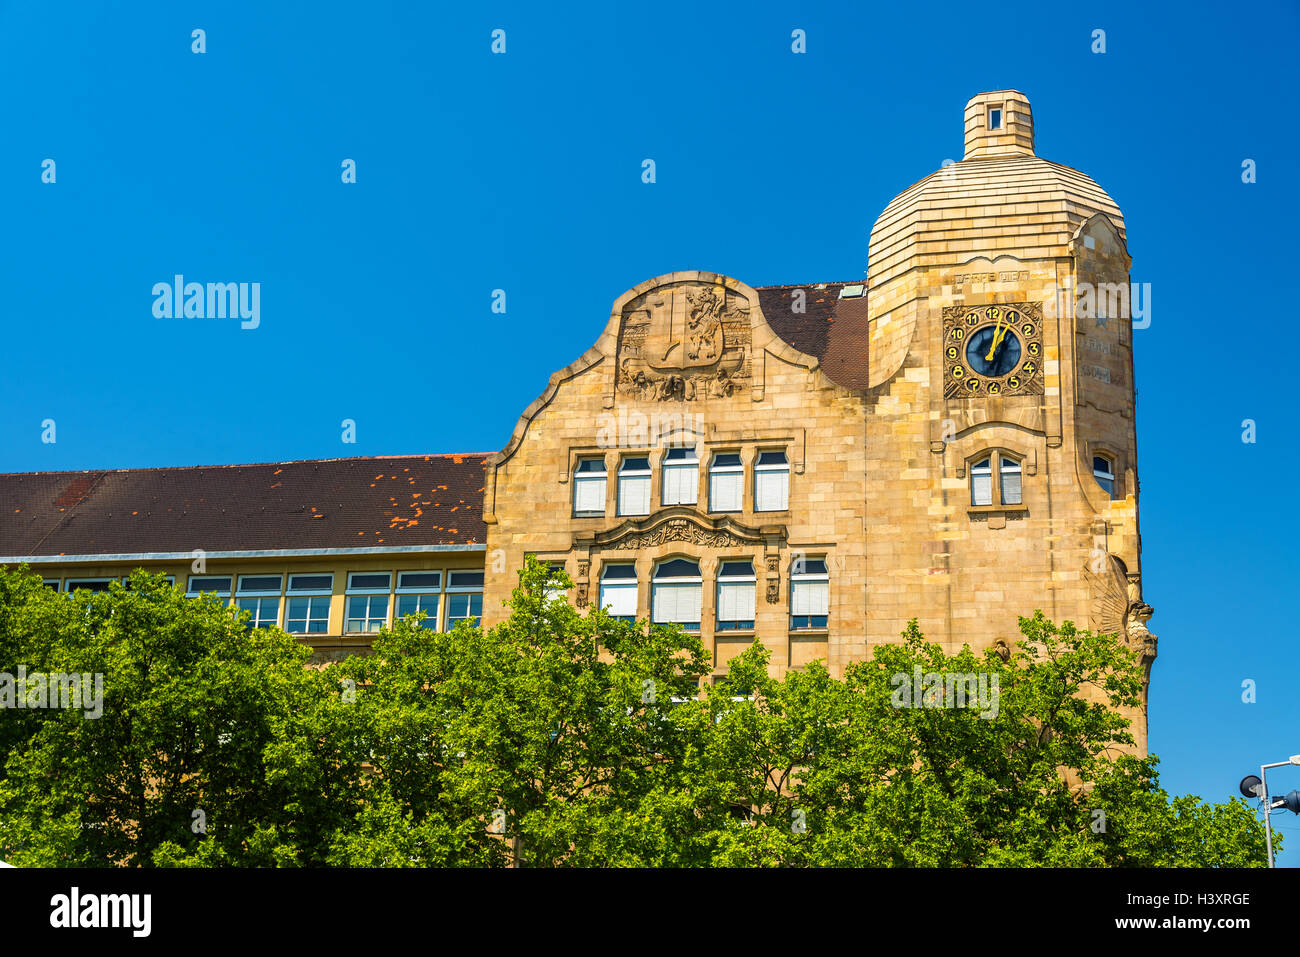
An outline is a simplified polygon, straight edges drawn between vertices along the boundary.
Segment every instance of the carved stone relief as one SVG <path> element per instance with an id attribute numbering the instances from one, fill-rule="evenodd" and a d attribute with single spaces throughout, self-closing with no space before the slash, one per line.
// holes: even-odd
<path id="1" fill-rule="evenodd" d="M 751 380 L 751 326 L 749 301 L 720 284 L 681 282 L 652 289 L 628 304 L 623 313 L 618 346 L 616 392 L 625 397 L 649 401 L 693 401 L 706 398 L 725 398 L 749 391 Z"/>

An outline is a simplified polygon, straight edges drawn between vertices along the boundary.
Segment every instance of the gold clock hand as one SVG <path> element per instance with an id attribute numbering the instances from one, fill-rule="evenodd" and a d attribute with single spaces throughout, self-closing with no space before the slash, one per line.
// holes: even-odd
<path id="1" fill-rule="evenodd" d="M 993 355 L 1005 334 L 1006 330 L 1002 326 L 1002 317 L 1000 316 L 996 325 L 994 338 L 989 350 L 985 358 L 986 361 L 992 361 Z"/>

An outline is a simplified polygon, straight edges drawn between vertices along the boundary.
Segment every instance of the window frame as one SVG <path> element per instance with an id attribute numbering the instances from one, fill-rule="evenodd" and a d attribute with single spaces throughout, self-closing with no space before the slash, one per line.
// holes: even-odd
<path id="1" fill-rule="evenodd" d="M 603 610 L 613 605 L 613 602 L 605 602 L 606 589 L 624 593 L 630 592 L 632 596 L 632 604 L 635 609 L 639 609 L 639 576 L 634 562 L 606 562 L 602 566 L 598 581 L 598 607 Z M 637 617 L 635 612 L 631 615 L 606 612 L 612 618 L 631 623 L 636 621 Z M 614 569 L 631 569 L 631 575 L 611 574 Z"/>
<path id="2" fill-rule="evenodd" d="M 778 449 L 760 449 L 754 461 L 754 511 L 767 513 L 776 512 L 784 512 L 789 510 L 790 483 L 790 458 L 786 448 Z M 762 496 L 760 492 L 760 476 L 784 475 L 782 502 L 781 507 L 772 509 L 762 507 Z M 774 455 L 779 454 L 784 461 L 776 464 L 763 464 L 762 460 L 765 455 Z"/>
<path id="3" fill-rule="evenodd" d="M 1028 454 L 999 447 L 989 447 L 969 456 L 965 461 L 966 479 L 969 501 L 968 507 L 972 512 L 1027 511 L 1025 501 L 1025 477 L 1028 473 L 1027 466 Z M 1020 476 L 1019 502 L 1006 502 L 1004 472 L 1013 472 Z M 976 501 L 976 478 L 988 478 L 988 502 Z M 1005 463 L 1011 463 L 1014 468 L 1006 468 Z M 987 472 L 983 467 L 987 461 Z"/>
<path id="4" fill-rule="evenodd" d="M 608 466 L 603 456 L 578 456 L 573 473 L 573 495 L 572 500 L 573 518 L 603 518 L 608 512 Z M 591 487 L 600 487 L 600 509 L 583 509 L 579 508 L 580 496 L 579 490 Z M 583 466 L 588 463 L 599 463 L 599 471 L 592 469 L 584 471 Z"/>
<path id="5" fill-rule="evenodd" d="M 665 451 L 661 464 L 661 505 L 665 507 L 676 505 L 699 505 L 700 456 L 694 447 L 685 446 L 670 448 Z M 684 484 L 690 491 L 690 501 L 668 501 L 669 482 L 668 477 L 670 470 L 675 474 L 693 472 L 695 481 Z M 681 453 L 677 458 L 673 458 L 675 453 Z"/>
<path id="6" fill-rule="evenodd" d="M 652 625 L 668 625 L 677 624 L 687 631 L 698 633 L 702 629 L 703 609 L 703 577 L 700 560 L 689 556 L 678 555 L 662 557 L 656 561 L 651 573 L 650 616 Z M 664 587 L 676 589 L 693 588 L 697 590 L 699 611 L 697 619 L 693 621 L 662 621 L 658 619 L 656 598 L 660 588 Z M 670 575 L 660 576 L 660 571 L 676 561 L 683 561 L 695 566 L 695 575 Z"/>
<path id="7" fill-rule="evenodd" d="M 344 635 L 368 635 L 377 633 L 391 623 L 390 615 L 395 606 L 395 602 L 391 601 L 394 578 L 393 573 L 388 571 L 347 572 L 344 600 L 342 631 Z M 384 576 L 387 580 L 386 586 L 372 585 L 357 585 L 355 579 L 360 576 L 377 577 Z M 378 621 L 378 627 L 372 627 L 377 619 L 372 613 L 372 601 L 381 597 L 384 601 L 384 613 Z M 357 616 L 352 613 L 354 599 L 364 599 L 365 615 Z M 363 627 L 359 629 L 351 628 L 352 622 L 362 621 Z"/>
<path id="8" fill-rule="evenodd" d="M 829 556 L 817 555 L 803 558 L 805 571 L 795 572 L 796 563 L 792 561 L 789 573 L 789 631 L 794 632 L 813 632 L 829 630 L 829 610 L 830 602 L 829 573 L 830 565 Z M 825 587 L 827 611 L 825 615 L 797 615 L 795 611 L 796 593 L 803 589 L 796 589 L 796 585 L 815 585 L 824 583 Z M 808 566 L 817 563 L 822 567 L 820 571 L 808 570 Z M 814 619 L 825 619 L 819 623 Z M 800 623 L 799 619 L 809 619 Z"/>
<path id="9" fill-rule="evenodd" d="M 443 603 L 443 616 L 445 620 L 445 631 L 452 631 L 458 621 L 474 619 L 473 627 L 477 628 L 481 626 L 482 620 L 483 599 L 485 584 L 485 572 L 476 569 L 462 568 L 447 569 L 443 593 L 446 597 Z M 480 580 L 476 585 L 452 585 L 453 577 L 459 574 L 479 575 Z M 466 614 L 452 617 L 452 600 L 467 595 Z M 472 614 L 474 603 L 473 599 L 476 594 L 478 598 L 478 614 Z"/>
<path id="10" fill-rule="evenodd" d="M 1094 480 L 1111 501 L 1116 499 L 1118 462 L 1117 456 L 1104 451 L 1092 451 L 1092 473 Z M 1105 463 L 1107 467 L 1106 471 L 1099 473 L 1096 465 L 1099 460 Z M 1103 479 L 1109 481 L 1110 489 L 1103 484 Z"/>
<path id="11" fill-rule="evenodd" d="M 229 600 L 233 595 L 235 588 L 236 578 L 233 574 L 227 575 L 204 575 L 191 575 L 187 577 L 186 597 L 198 597 L 204 594 L 213 594 L 224 599 Z M 227 582 L 224 591 L 211 589 L 195 590 L 194 581 L 217 580 L 222 578 Z"/>
<path id="12" fill-rule="evenodd" d="M 653 469 L 650 462 L 649 453 L 625 455 L 621 458 L 616 475 L 616 491 L 615 514 L 620 517 L 642 517 L 650 515 L 652 510 L 652 493 Z M 630 490 L 632 481 L 644 484 L 644 494 L 638 494 L 638 505 L 644 500 L 644 511 L 627 511 L 624 507 L 625 490 Z M 645 461 L 644 468 L 629 468 L 631 463 Z"/>
<path id="13" fill-rule="evenodd" d="M 755 626 L 757 603 L 757 576 L 753 559 L 720 559 L 715 580 L 715 633 L 753 631 Z M 723 619 L 722 614 L 723 603 L 722 594 L 724 585 L 748 585 L 750 589 L 750 601 L 755 614 L 755 618 L 747 619 Z M 727 565 L 749 564 L 748 574 L 727 573 Z"/>
<path id="14" fill-rule="evenodd" d="M 708 512 L 716 514 L 730 514 L 743 513 L 745 504 L 745 466 L 739 450 L 724 451 L 720 450 L 713 453 L 710 462 L 708 478 Z M 722 475 L 738 475 L 740 483 L 736 508 L 719 508 L 715 497 L 716 479 Z M 734 456 L 737 460 L 736 464 L 719 465 L 719 459 L 725 456 Z"/>

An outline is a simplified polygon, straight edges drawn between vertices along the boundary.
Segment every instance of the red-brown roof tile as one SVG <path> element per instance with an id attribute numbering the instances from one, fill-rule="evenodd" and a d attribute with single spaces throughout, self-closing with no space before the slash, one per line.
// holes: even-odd
<path id="1" fill-rule="evenodd" d="M 37 556 L 280 549 L 303 549 L 371 546 L 379 542 L 395 547 L 484 543 L 487 532 L 482 517 L 485 453 L 341 459 L 245 465 L 0 474 L 0 556 Z M 376 467 L 399 469 L 402 479 L 386 472 L 376 477 Z M 399 486 L 404 491 L 399 505 L 390 493 Z"/>

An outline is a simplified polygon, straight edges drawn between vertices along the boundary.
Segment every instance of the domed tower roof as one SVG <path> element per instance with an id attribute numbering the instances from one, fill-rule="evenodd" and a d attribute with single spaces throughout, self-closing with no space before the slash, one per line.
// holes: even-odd
<path id="1" fill-rule="evenodd" d="M 1010 255 L 1020 259 L 1040 259 L 1069 255 L 1068 245 L 1078 227 L 1098 212 L 1107 216 L 1124 239 L 1124 225 L 1120 208 L 1096 182 L 1080 171 L 1039 158 L 1034 153 L 1034 125 L 1029 100 L 1017 90 L 1004 90 L 977 94 L 965 106 L 965 156 L 922 179 L 893 198 L 874 224 L 869 241 L 868 285 L 871 289 L 913 268 L 958 264 L 978 256 Z"/>

